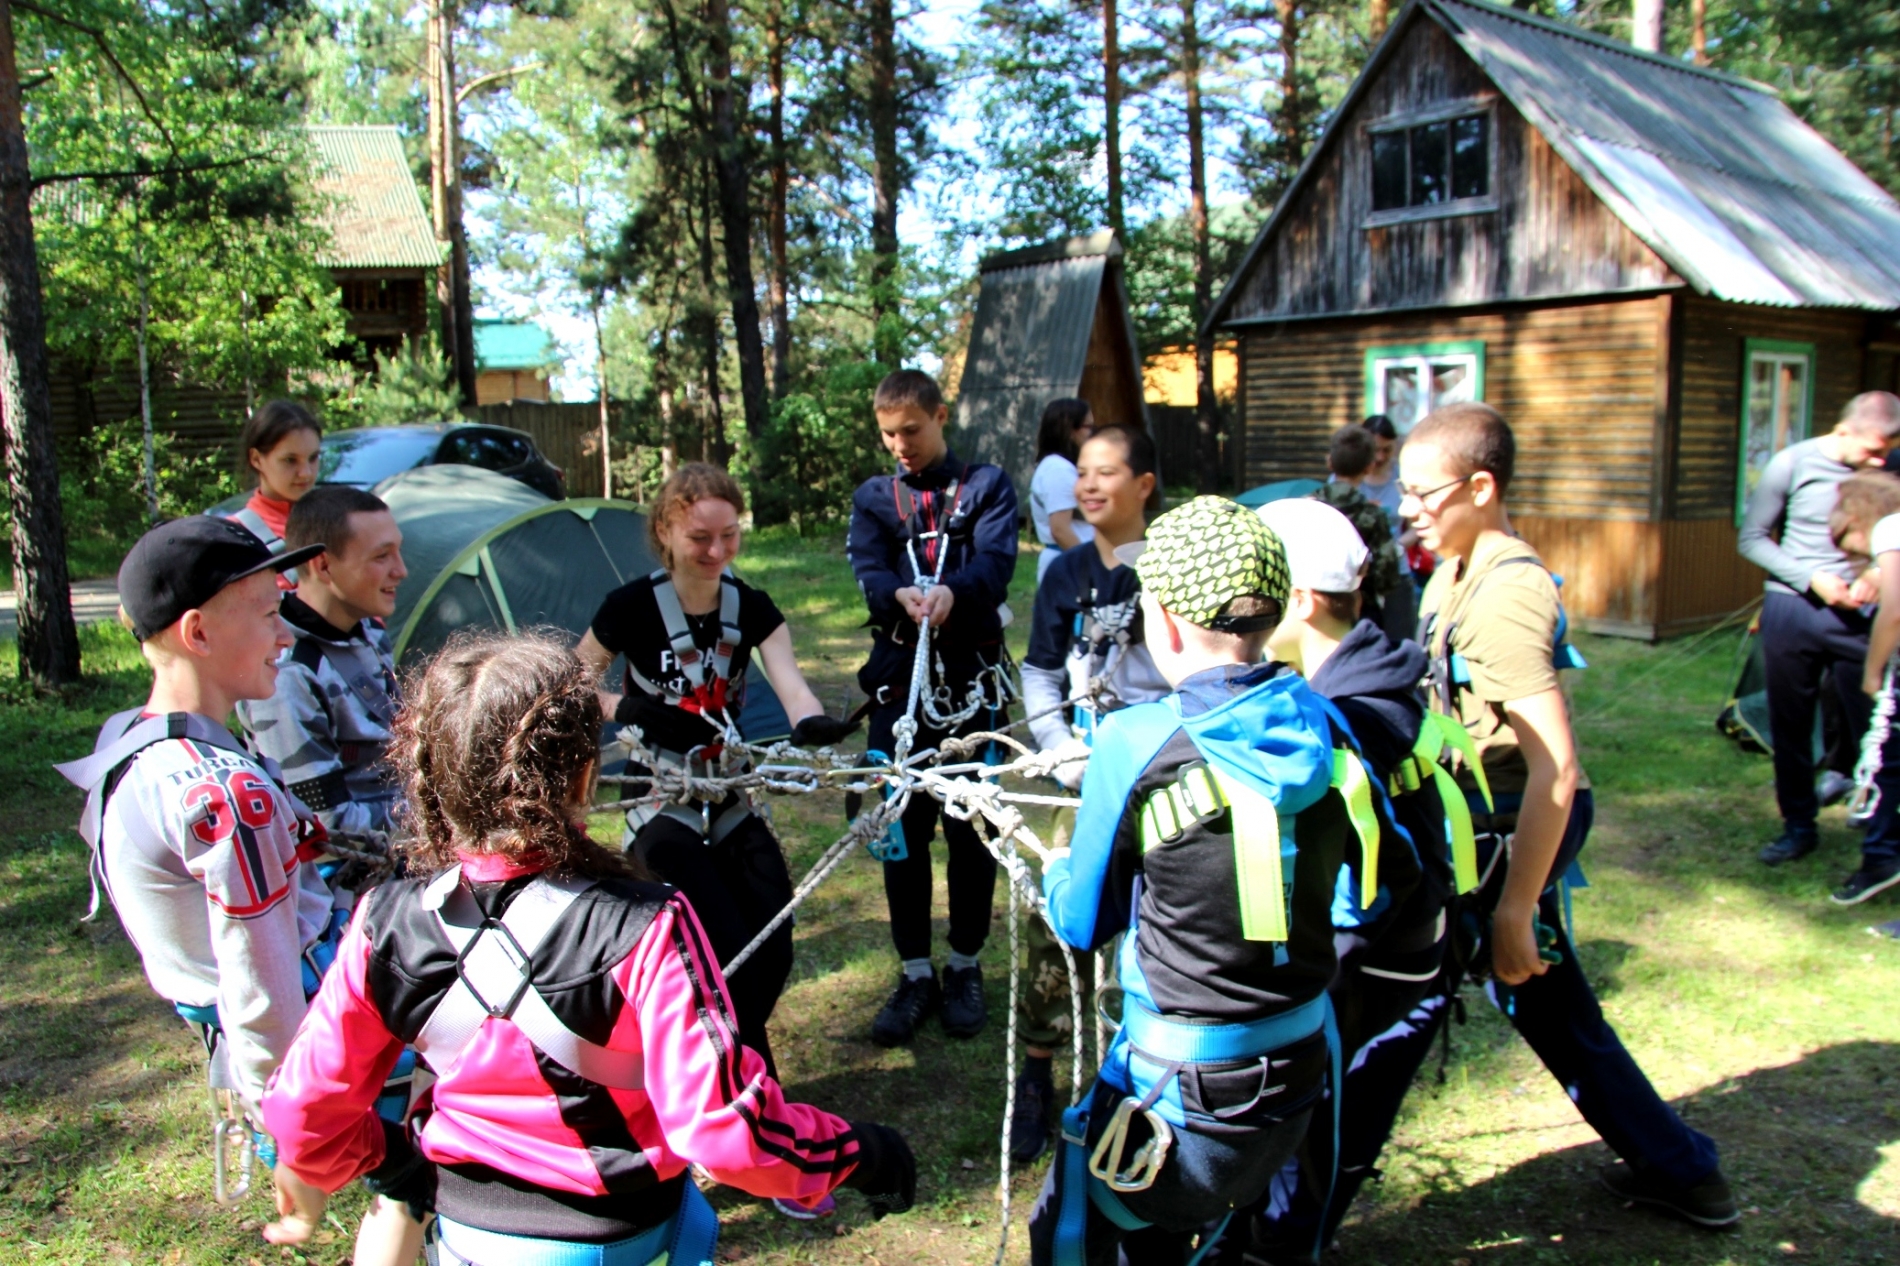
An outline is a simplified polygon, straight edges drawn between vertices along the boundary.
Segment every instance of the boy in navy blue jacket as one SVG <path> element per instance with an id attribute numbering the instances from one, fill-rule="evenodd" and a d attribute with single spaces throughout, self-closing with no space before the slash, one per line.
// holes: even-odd
<path id="1" fill-rule="evenodd" d="M 1333 727 L 1318 697 L 1286 666 L 1257 662 L 1289 594 L 1282 543 L 1255 515 L 1229 500 L 1204 496 L 1154 521 L 1147 541 L 1117 552 L 1139 572 L 1147 648 L 1175 694 L 1104 717 L 1087 767 L 1071 852 L 1054 856 L 1043 874 L 1048 918 L 1065 943 L 1091 951 L 1120 933 L 1121 1025 L 1092 1092 L 1063 1118 L 1063 1145 L 1031 1224 L 1033 1262 L 1110 1264 L 1125 1247 L 1131 1261 L 1184 1261 L 1195 1232 L 1257 1199 L 1297 1146 L 1321 1097 L 1329 1060 L 1327 985 L 1336 970 L 1331 911 L 1341 866 L 1357 859 L 1347 805 L 1362 803 L 1367 788 L 1352 761 L 1336 759 Z"/>
<path id="2" fill-rule="evenodd" d="M 867 606 L 876 641 L 858 680 L 872 700 L 867 748 L 893 754 L 895 725 L 905 714 L 919 625 L 930 623 L 932 672 L 926 689 L 947 689 L 949 709 L 960 708 L 975 685 L 991 700 L 956 731 L 992 730 L 1007 721 L 996 668 L 1004 658 L 1000 612 L 1016 565 L 1018 502 L 1008 475 L 996 466 L 966 462 L 949 450 L 943 433 L 948 414 L 934 378 L 915 370 L 889 374 L 878 386 L 874 403 L 881 439 L 898 464 L 897 472 L 865 480 L 854 496 L 847 551 Z M 969 1038 L 982 1030 L 988 1016 L 977 957 L 986 939 L 992 912 L 996 865 L 971 822 L 944 819 L 948 849 L 949 959 L 940 986 L 931 963 L 931 843 L 940 810 L 933 796 L 916 795 L 887 842 L 903 853 L 883 863 L 892 937 L 903 967 L 899 983 L 873 1022 L 873 1040 L 886 1047 L 908 1043 L 923 1020 L 941 1008 L 946 1035 Z M 935 747 L 950 735 L 929 728 L 921 716 L 912 751 Z"/>

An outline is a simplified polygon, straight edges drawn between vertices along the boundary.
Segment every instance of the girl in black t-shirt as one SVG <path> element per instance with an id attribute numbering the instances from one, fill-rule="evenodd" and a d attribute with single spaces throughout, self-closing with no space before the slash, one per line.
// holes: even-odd
<path id="1" fill-rule="evenodd" d="M 601 691 L 602 710 L 619 724 L 638 726 L 663 763 L 704 762 L 697 750 L 721 741 L 724 715 L 736 717 L 743 707 L 749 663 L 755 649 L 793 727 L 792 740 L 804 746 L 838 742 L 856 727 L 825 715 L 795 661 L 789 627 L 770 597 L 726 573 L 740 549 L 744 496 L 736 480 L 714 466 L 696 463 L 684 466 L 664 484 L 649 518 L 649 535 L 664 568 L 610 592 L 576 650 L 583 663 L 602 674 L 619 654 L 628 663 L 620 693 Z M 792 886 L 777 839 L 737 792 L 718 805 L 676 804 L 630 812 L 627 847 L 657 875 L 685 892 L 723 963 L 745 946 L 791 898 Z M 777 1075 L 765 1026 L 791 970 L 793 933 L 788 921 L 728 980 L 740 1036 Z"/>

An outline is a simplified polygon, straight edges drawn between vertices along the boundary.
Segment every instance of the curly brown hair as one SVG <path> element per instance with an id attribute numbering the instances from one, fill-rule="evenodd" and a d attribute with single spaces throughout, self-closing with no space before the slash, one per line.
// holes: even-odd
<path id="1" fill-rule="evenodd" d="M 1900 478 L 1881 470 L 1869 470 L 1853 473 L 1838 485 L 1836 504 L 1829 514 L 1830 535 L 1838 548 L 1850 532 L 1870 533 L 1880 519 L 1900 512 Z"/>
<path id="2" fill-rule="evenodd" d="M 635 862 L 590 840 L 580 819 L 589 800 L 602 718 L 593 678 L 563 641 L 540 631 L 524 635 L 460 634 L 405 684 L 406 704 L 397 717 L 390 756 L 407 796 L 410 838 L 402 847 L 413 874 L 436 874 L 456 863 L 461 852 L 494 854 L 525 862 L 543 861 L 550 872 L 645 877 Z"/>
<path id="3" fill-rule="evenodd" d="M 697 462 L 683 465 L 663 484 L 650 509 L 648 519 L 649 543 L 664 567 L 670 571 L 674 564 L 664 538 L 673 521 L 688 511 L 693 504 L 703 499 L 721 499 L 731 504 L 737 514 L 743 516 L 747 510 L 744 494 L 739 482 L 726 471 L 710 464 Z"/>

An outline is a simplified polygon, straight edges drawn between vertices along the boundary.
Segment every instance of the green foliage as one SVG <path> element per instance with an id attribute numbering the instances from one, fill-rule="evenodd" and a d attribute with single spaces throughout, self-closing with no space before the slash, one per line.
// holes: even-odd
<path id="1" fill-rule="evenodd" d="M 396 355 L 377 353 L 372 374 L 334 395 L 324 411 L 333 426 L 373 426 L 459 420 L 461 415 L 452 367 L 432 334 L 418 347 L 406 347 Z"/>
<path id="2" fill-rule="evenodd" d="M 775 403 L 771 427 L 759 444 L 754 463 L 754 471 L 771 473 L 753 478 L 751 492 L 755 520 L 762 523 L 790 522 L 804 532 L 848 519 L 855 487 L 887 466 L 869 401 L 882 371 L 874 362 L 862 361 L 840 366 Z"/>

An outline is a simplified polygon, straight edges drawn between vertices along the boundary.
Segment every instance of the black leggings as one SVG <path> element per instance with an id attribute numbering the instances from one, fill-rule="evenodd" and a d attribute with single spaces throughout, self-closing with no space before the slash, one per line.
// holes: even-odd
<path id="1" fill-rule="evenodd" d="M 744 947 L 791 899 L 792 885 L 779 843 L 762 819 L 748 813 L 717 845 L 709 845 L 696 831 L 670 816 L 658 816 L 645 825 L 631 843 L 631 850 L 656 876 L 679 889 L 690 902 L 722 965 Z M 727 982 L 742 1042 L 763 1056 L 768 1072 L 776 1078 L 777 1073 L 766 1025 L 789 977 L 793 958 L 793 925 L 788 919 Z"/>

